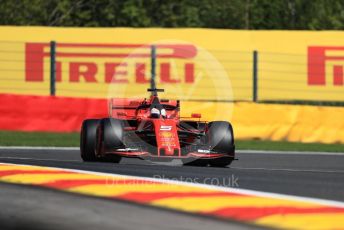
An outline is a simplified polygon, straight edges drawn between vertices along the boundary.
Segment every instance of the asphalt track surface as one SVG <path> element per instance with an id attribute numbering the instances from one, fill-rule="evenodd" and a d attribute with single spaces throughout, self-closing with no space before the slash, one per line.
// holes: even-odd
<path id="1" fill-rule="evenodd" d="M 247 151 L 236 154 L 239 160 L 232 163 L 230 167 L 225 168 L 179 166 L 170 166 L 152 163 L 135 159 L 123 159 L 120 164 L 108 163 L 86 163 L 81 161 L 78 150 L 67 149 L 63 150 L 25 149 L 0 149 L 0 162 L 36 165 L 75 169 L 120 174 L 169 179 L 198 183 L 203 183 L 222 186 L 233 187 L 284 194 L 340 201 L 344 202 L 344 154 L 308 153 L 296 154 L 275 152 L 261 153 Z M 169 229 L 209 229 L 208 223 L 214 222 L 213 229 L 221 229 L 226 226 L 235 229 L 245 229 L 251 226 L 205 219 L 200 217 L 189 216 L 167 211 L 159 211 L 149 208 L 143 208 L 146 214 L 158 217 L 159 221 L 152 227 L 150 221 L 144 219 L 141 211 L 137 210 L 137 206 L 113 201 L 117 205 L 109 207 L 108 213 L 124 210 L 131 214 L 135 213 L 141 220 L 140 229 L 150 228 Z M 134 229 L 135 223 L 130 222 L 128 218 L 124 218 L 125 225 L 116 225 L 114 229 Z M 180 223 L 189 223 L 185 225 L 176 225 L 170 226 L 164 225 L 168 219 L 177 219 L 181 218 Z M 3 208 L 5 200 L 15 200 L 14 196 L 6 198 L 12 192 L 3 192 L 0 204 Z M 99 213 L 95 212 L 85 214 L 87 221 L 96 221 Z M 48 199 L 63 199 L 59 196 L 78 196 L 76 195 L 67 195 L 61 192 L 56 192 Z M 13 214 L 16 206 L 16 202 L 6 205 L 13 206 Z M 8 185 L 0 184 L 1 190 L 6 189 Z M 96 198 L 81 198 L 90 203 L 89 199 Z M 73 222 L 72 226 L 83 226 Z M 33 192 L 43 192 L 36 188 Z M 1 219 L 6 214 L 2 210 Z M 82 202 L 74 207 L 83 206 Z M 88 214 L 95 218 L 87 218 Z M 94 227 L 95 222 L 88 225 Z M 106 204 L 110 202 L 101 200 Z M 62 228 L 69 229 L 67 225 Z M 15 188 L 10 189 L 19 192 Z M 74 199 L 73 203 L 80 199 Z M 205 221 L 204 225 L 199 222 Z M 27 208 L 32 207 L 28 204 Z"/>

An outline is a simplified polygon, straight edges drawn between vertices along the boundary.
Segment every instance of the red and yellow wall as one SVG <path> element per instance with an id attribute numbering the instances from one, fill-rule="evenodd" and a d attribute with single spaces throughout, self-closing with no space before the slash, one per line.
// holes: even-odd
<path id="1" fill-rule="evenodd" d="M 344 143 L 344 125 L 343 121 L 344 113 L 344 108 L 312 106 L 267 104 L 245 103 L 231 103 L 233 115 L 229 120 L 233 123 L 236 139 L 284 140 L 302 142 Z M 78 132 L 83 119 L 88 118 L 99 118 L 107 116 L 107 99 L 89 99 L 62 97 L 38 96 L 28 96 L 4 94 L 0 94 L 0 129 L 5 130 L 39 131 L 62 132 Z M 205 103 L 185 102 L 182 105 L 182 114 L 188 115 L 192 112 L 202 112 L 203 120 L 211 120 L 214 116 L 212 112 L 220 109 L 218 108 L 229 106 L 228 103 L 203 102 Z M 224 114 L 220 114 L 216 115 L 219 117 Z"/>

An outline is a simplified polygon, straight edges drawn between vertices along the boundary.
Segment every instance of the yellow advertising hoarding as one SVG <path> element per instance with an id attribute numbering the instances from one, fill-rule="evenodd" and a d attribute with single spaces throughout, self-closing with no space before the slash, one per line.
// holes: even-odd
<path id="1" fill-rule="evenodd" d="M 243 140 L 261 140 L 284 141 L 310 143 L 315 142 L 331 144 L 332 143 L 339 143 L 344 144 L 344 107 L 326 106 L 296 105 L 274 104 L 244 102 L 233 103 L 233 113 L 230 121 L 233 125 L 235 138 Z M 202 104 L 195 102 L 183 102 L 181 110 L 184 114 L 197 113 L 202 113 L 204 119 L 209 121 L 213 120 L 214 116 L 213 111 L 217 111 L 219 107 L 226 108 L 229 103 L 219 103 L 203 102 Z M 225 119 L 224 115 L 221 119 Z"/>
<path id="2" fill-rule="evenodd" d="M 50 41 L 56 41 L 56 95 L 64 96 L 102 98 L 110 96 L 125 97 L 140 97 L 146 94 L 145 90 L 149 84 L 150 70 L 150 45 L 155 44 L 157 48 L 157 74 L 158 86 L 166 90 L 164 97 L 186 100 L 206 100 L 215 101 L 252 100 L 253 88 L 253 51 L 258 50 L 258 100 L 299 100 L 344 101 L 344 79 L 343 75 L 344 55 L 344 32 L 266 31 L 213 30 L 209 29 L 143 29 L 121 28 L 60 28 L 38 27 L 12 27 L 2 26 L 0 30 L 0 93 L 8 93 L 38 95 L 49 95 L 50 69 Z"/>

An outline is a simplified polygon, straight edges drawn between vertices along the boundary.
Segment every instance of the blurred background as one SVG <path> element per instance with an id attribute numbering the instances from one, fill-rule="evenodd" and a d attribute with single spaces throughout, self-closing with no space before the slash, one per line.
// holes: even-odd
<path id="1" fill-rule="evenodd" d="M 42 0 L 25 1 L 15 0 L 17 1 L 1 0 L 1 24 L 5 25 L 32 26 L 103 27 L 165 27 L 169 28 L 178 27 L 258 30 L 342 30 L 344 18 L 342 11 L 344 2 L 337 0 L 317 0 L 313 1 L 299 0 L 277 0 L 273 1 L 263 0 L 203 0 L 193 1 L 189 0 L 173 1 L 151 0 L 147 1 L 141 0 L 114 1 L 108 0 L 78 0 L 74 1 L 64 0 L 59 1 L 55 0 L 46 1 Z"/>

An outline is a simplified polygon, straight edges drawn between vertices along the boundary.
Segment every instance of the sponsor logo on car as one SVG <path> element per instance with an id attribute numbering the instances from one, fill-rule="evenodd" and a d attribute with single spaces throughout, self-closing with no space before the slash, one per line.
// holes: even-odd
<path id="1" fill-rule="evenodd" d="M 162 131 L 160 135 L 164 138 L 170 138 L 174 135 L 173 134 L 172 132 L 168 132 L 164 131 L 163 133 Z"/>
<path id="2" fill-rule="evenodd" d="M 171 131 L 172 130 L 172 126 L 169 126 L 161 125 L 160 128 L 161 131 Z"/>

